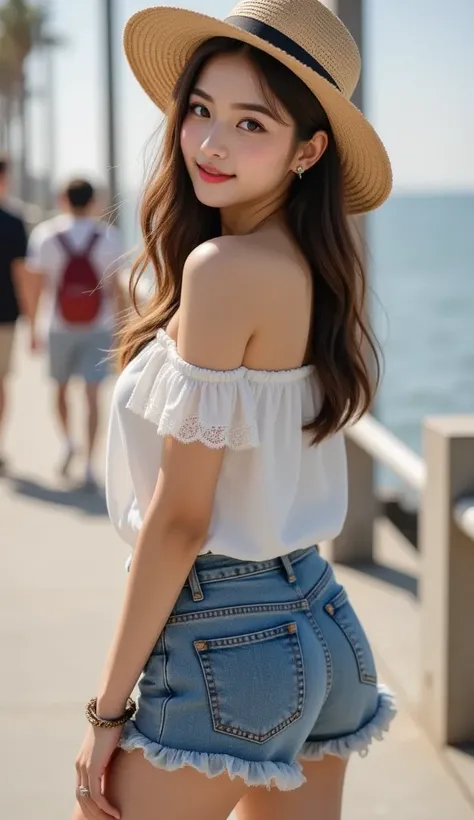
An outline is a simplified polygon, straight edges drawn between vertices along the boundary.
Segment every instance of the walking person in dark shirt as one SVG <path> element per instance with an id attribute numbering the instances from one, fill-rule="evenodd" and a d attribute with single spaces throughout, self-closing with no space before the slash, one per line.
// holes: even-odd
<path id="1" fill-rule="evenodd" d="M 4 470 L 5 462 L 2 456 L 2 444 L 1 435 L 6 406 L 6 378 L 10 369 L 11 358 L 16 322 L 20 314 L 19 297 L 16 285 L 18 268 L 26 256 L 27 238 L 25 227 L 23 221 L 9 210 L 5 202 L 8 189 L 8 160 L 0 156 L 0 472 Z"/>

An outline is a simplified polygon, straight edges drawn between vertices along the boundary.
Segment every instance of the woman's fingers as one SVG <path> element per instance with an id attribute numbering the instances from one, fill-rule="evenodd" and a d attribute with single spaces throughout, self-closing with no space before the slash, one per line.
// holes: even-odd
<path id="1" fill-rule="evenodd" d="M 91 796 L 78 796 L 78 803 L 85 820 L 111 820 L 110 815 L 105 813 L 99 808 Z"/>
<path id="2" fill-rule="evenodd" d="M 106 815 L 96 804 L 92 797 L 89 785 L 89 779 L 86 767 L 80 767 L 78 770 L 76 792 L 76 798 L 80 807 L 85 820 L 110 820 L 110 816 Z"/>
<path id="3" fill-rule="evenodd" d="M 122 730 L 120 726 L 117 731 L 96 729 L 89 727 L 82 747 L 76 761 L 76 794 L 80 808 L 86 820 L 119 820 L 120 814 L 118 810 L 110 804 L 103 792 L 103 775 L 109 764 L 117 745 Z"/>
<path id="4" fill-rule="evenodd" d="M 76 762 L 76 799 L 84 817 L 88 820 L 89 816 L 87 812 L 86 803 L 86 799 L 88 795 L 87 774 L 82 768 L 78 760 Z"/>
<path id="5" fill-rule="evenodd" d="M 91 798 L 104 815 L 110 818 L 111 817 L 116 818 L 116 820 L 120 820 L 120 814 L 116 808 L 111 805 L 104 795 L 102 791 L 103 778 L 95 776 L 89 772 L 89 779 Z"/>

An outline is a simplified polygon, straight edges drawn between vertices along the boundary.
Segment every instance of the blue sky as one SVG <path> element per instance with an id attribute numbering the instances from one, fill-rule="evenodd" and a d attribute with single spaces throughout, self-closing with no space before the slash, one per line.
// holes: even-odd
<path id="1" fill-rule="evenodd" d="M 474 41 L 474 0 L 365 0 L 365 28 L 366 112 L 384 140 L 392 160 L 396 187 L 400 190 L 474 190 Z M 66 44 L 54 56 L 56 144 L 56 178 L 60 181 L 72 173 L 86 173 L 105 181 L 105 168 L 102 29 L 100 15 L 102 0 L 49 0 L 54 30 L 65 38 Z M 144 147 L 159 122 L 159 114 L 140 89 L 129 71 L 121 51 L 121 29 L 128 16 L 146 4 L 143 0 L 115 0 L 117 11 L 117 103 L 119 130 L 119 175 L 123 194 L 140 186 L 144 160 Z M 32 160 L 35 171 L 44 167 L 46 129 L 43 111 L 38 103 L 32 113 L 31 128 L 38 135 Z M 185 0 L 184 6 L 219 17 L 225 17 L 233 4 L 224 0 Z M 29 65 L 32 85 L 40 90 L 43 82 L 41 61 L 37 58 Z"/>

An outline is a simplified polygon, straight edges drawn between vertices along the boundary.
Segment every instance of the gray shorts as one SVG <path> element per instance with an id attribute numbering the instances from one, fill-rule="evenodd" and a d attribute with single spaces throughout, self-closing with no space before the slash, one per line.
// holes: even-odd
<path id="1" fill-rule="evenodd" d="M 89 384 L 101 383 L 111 372 L 110 351 L 112 344 L 112 335 L 109 331 L 97 330 L 72 329 L 66 330 L 51 331 L 48 340 L 49 364 L 50 374 L 53 379 L 59 383 L 64 384 L 73 376 L 80 376 Z"/>

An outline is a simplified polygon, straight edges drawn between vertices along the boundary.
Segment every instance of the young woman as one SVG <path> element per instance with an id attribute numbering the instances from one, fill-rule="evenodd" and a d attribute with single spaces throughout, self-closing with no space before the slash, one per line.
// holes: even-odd
<path id="1" fill-rule="evenodd" d="M 167 116 L 161 156 L 151 175 L 141 208 L 145 250 L 135 273 L 151 265 L 156 275 L 155 294 L 123 334 L 120 350 L 123 369 L 115 388 L 108 445 L 107 494 L 111 520 L 133 551 L 125 602 L 97 696 L 86 707 L 90 726 L 77 760 L 77 819 L 168 820 L 225 820 L 235 807 L 238 820 L 339 820 L 346 761 L 351 752 L 365 752 L 373 738 L 380 738 L 394 714 L 393 698 L 378 682 L 370 646 L 345 593 L 314 545 L 341 532 L 346 510 L 347 488 L 343 428 L 367 409 L 372 399 L 375 349 L 363 316 L 364 276 L 346 217 L 378 207 L 390 193 L 391 173 L 385 150 L 371 127 L 349 101 L 360 72 L 356 45 L 340 21 L 316 0 L 243 0 L 225 22 L 180 9 L 151 8 L 134 15 L 125 32 L 126 53 L 137 79 Z M 129 696 L 140 677 L 139 711 Z"/>

